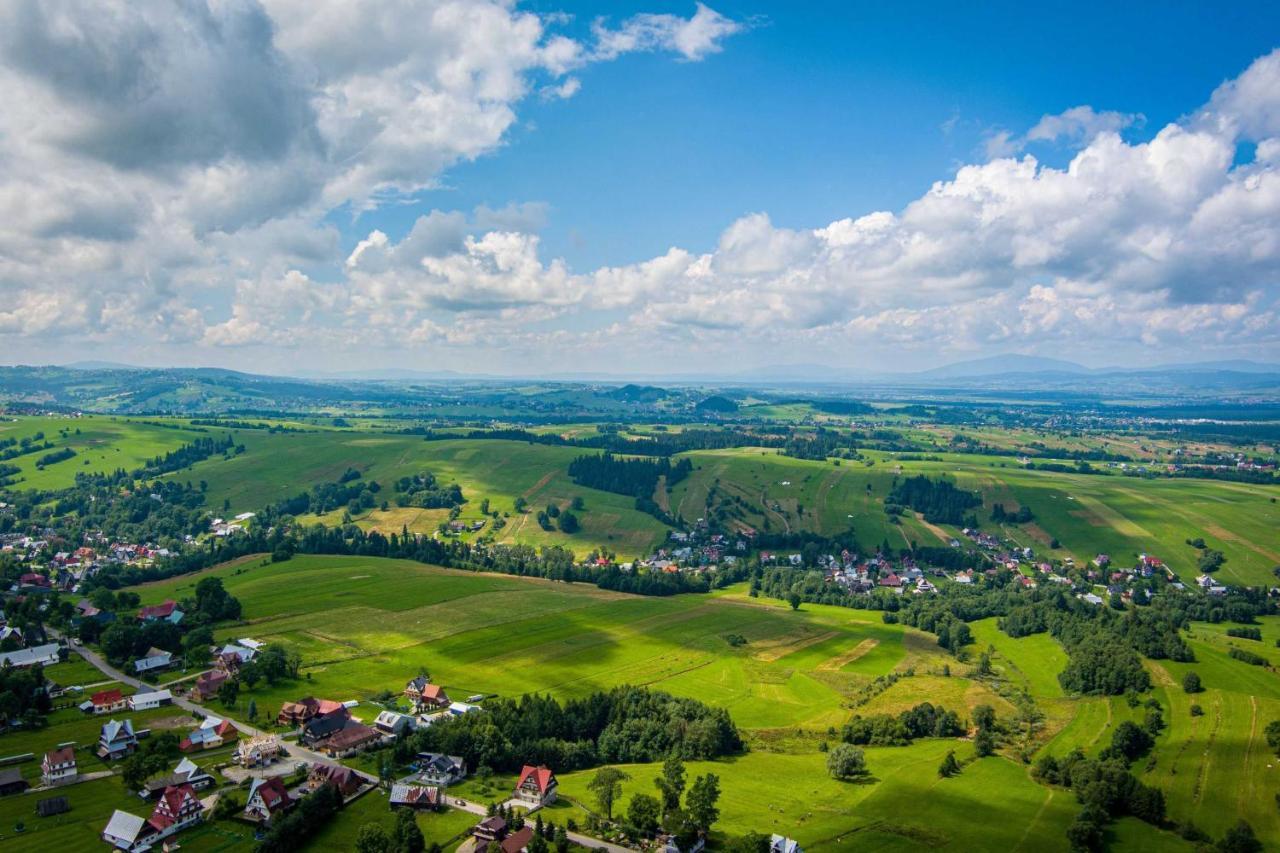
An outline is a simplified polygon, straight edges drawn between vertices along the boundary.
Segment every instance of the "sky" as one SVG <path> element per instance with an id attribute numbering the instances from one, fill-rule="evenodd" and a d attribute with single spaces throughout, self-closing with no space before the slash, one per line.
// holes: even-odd
<path id="1" fill-rule="evenodd" d="M 274 374 L 395 368 L 500 373 L 732 373 L 781 364 L 825 364 L 853 372 L 911 369 L 1014 351 L 1109 366 L 1242 358 L 1280 362 L 1280 6 L 1259 4 L 1026 3 L 506 2 L 499 0 L 203 0 L 97 3 L 9 0 L 0 14 L 0 363 L 39 364 L 96 360 L 158 366 L 219 366 Z"/>

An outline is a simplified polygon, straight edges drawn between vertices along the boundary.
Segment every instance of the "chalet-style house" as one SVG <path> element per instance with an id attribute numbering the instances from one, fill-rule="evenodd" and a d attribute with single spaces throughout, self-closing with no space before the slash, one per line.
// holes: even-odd
<path id="1" fill-rule="evenodd" d="M 74 780 L 78 774 L 74 746 L 66 745 L 50 751 L 46 752 L 41 764 L 41 777 L 44 785 L 51 786 Z"/>
<path id="2" fill-rule="evenodd" d="M 167 600 L 161 604 L 145 606 L 138 612 L 138 619 L 143 622 L 156 621 L 167 621 L 175 625 L 181 622 L 184 615 L 173 600 Z"/>
<path id="3" fill-rule="evenodd" d="M 514 791 L 514 797 L 523 802 L 538 806 L 544 806 L 554 802 L 557 795 L 557 781 L 552 771 L 548 767 L 524 765 Z"/>
<path id="4" fill-rule="evenodd" d="M 318 699 L 314 697 L 306 697 L 295 702 L 287 702 L 283 704 L 277 719 L 278 725 L 301 725 L 318 716 L 327 715 L 346 710 L 342 703 L 338 701 Z"/>
<path id="5" fill-rule="evenodd" d="M 391 809 L 402 808 L 408 808 L 416 810 L 429 810 L 439 808 L 443 802 L 440 789 L 436 787 L 406 783 L 396 783 L 392 788 L 389 802 Z"/>
<path id="6" fill-rule="evenodd" d="M 249 768 L 268 765 L 277 759 L 280 755 L 282 750 L 279 738 L 272 734 L 264 734 L 239 743 L 233 759 L 242 767 Z"/>
<path id="7" fill-rule="evenodd" d="M 25 792 L 29 786 L 23 777 L 20 769 L 16 768 L 9 768 L 0 771 L 0 796 L 5 796 Z"/>
<path id="8" fill-rule="evenodd" d="M 113 719 L 102 726 L 98 743 L 97 753 L 99 757 L 105 760 L 117 760 L 132 753 L 137 747 L 137 737 L 134 731 L 131 720 L 117 721 Z"/>
<path id="9" fill-rule="evenodd" d="M 297 802 L 288 791 L 281 777 L 271 777 L 266 779 L 255 779 L 250 788 L 247 802 L 243 812 L 244 817 L 251 821 L 268 824 L 278 815 L 287 811 Z"/>
<path id="10" fill-rule="evenodd" d="M 520 829 L 510 833 L 499 843 L 502 853 L 525 853 L 534 836 L 534 828 L 526 825 Z"/>
<path id="11" fill-rule="evenodd" d="M 202 721 L 199 727 L 188 734 L 181 742 L 179 747 L 184 753 L 217 748 L 238 739 L 238 731 L 231 722 L 214 717 L 208 717 Z"/>
<path id="12" fill-rule="evenodd" d="M 200 675 L 195 682 L 192 692 L 192 698 L 202 702 L 207 701 L 215 697 L 221 687 L 229 678 L 227 673 L 216 670 L 211 670 Z"/>
<path id="13" fill-rule="evenodd" d="M 770 842 L 769 853 L 803 853 L 803 850 L 797 841 L 777 834 L 772 834 Z"/>
<path id="14" fill-rule="evenodd" d="M 413 704 L 413 713 L 420 714 L 448 708 L 451 701 L 441 686 L 429 683 L 422 685 L 420 689 L 411 689 L 415 682 L 410 682 L 410 687 L 407 687 L 405 692 Z"/>
<path id="15" fill-rule="evenodd" d="M 340 758 L 352 755 L 381 742 L 383 735 L 375 729 L 353 721 L 347 721 L 344 727 L 332 735 L 320 745 L 320 749 L 331 758 Z"/>
<path id="16" fill-rule="evenodd" d="M 133 711 L 152 709 L 171 704 L 173 698 L 169 689 L 139 693 L 126 698 L 128 706 Z"/>
<path id="17" fill-rule="evenodd" d="M 102 834 L 102 839 L 118 850 L 131 851 L 145 851 L 150 850 L 184 829 L 199 823 L 203 818 L 203 807 L 190 785 L 181 785 L 167 788 L 163 791 L 150 818 L 145 819 L 121 810 L 115 812 Z"/>
<path id="18" fill-rule="evenodd" d="M 416 758 L 417 778 L 427 784 L 444 787 L 460 781 L 466 776 L 466 766 L 463 758 L 434 753 L 419 753 Z"/>
<path id="19" fill-rule="evenodd" d="M 114 713 L 126 709 L 127 702 L 120 689 L 112 689 L 93 693 L 91 697 L 79 706 L 82 711 L 96 715 Z"/>
<path id="20" fill-rule="evenodd" d="M 153 800 L 170 787 L 178 787 L 185 784 L 191 786 L 193 790 L 200 791 L 215 785 L 215 780 L 213 776 L 200 768 L 188 758 L 184 757 L 177 765 L 172 773 L 155 777 L 147 781 L 138 793 L 143 799 Z"/>
<path id="21" fill-rule="evenodd" d="M 344 706 L 339 709 L 326 714 L 313 717 L 303 725 L 299 739 L 302 744 L 308 746 L 314 746 L 323 742 L 344 729 L 351 721 L 350 714 Z"/>
<path id="22" fill-rule="evenodd" d="M 312 768 L 309 774 L 307 784 L 308 790 L 314 791 L 327 784 L 335 786 L 344 798 L 350 796 L 360 789 L 366 781 L 352 769 L 337 765 L 329 765 L 316 763 Z"/>
<path id="23" fill-rule="evenodd" d="M 485 849 L 489 843 L 500 842 L 507 836 L 507 823 L 505 819 L 497 815 L 487 817 L 473 828 L 472 834 L 476 841 L 476 849 Z"/>

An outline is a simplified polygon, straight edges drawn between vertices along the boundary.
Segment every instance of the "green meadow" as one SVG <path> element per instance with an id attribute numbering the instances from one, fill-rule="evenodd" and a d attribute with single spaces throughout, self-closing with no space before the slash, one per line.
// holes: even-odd
<path id="1" fill-rule="evenodd" d="M 12 420 L 0 420 L 0 440 L 11 438 L 22 439 L 43 432 L 44 440 L 54 445 L 53 449 L 27 454 L 2 462 L 21 469 L 16 485 L 22 488 L 56 489 L 71 486 L 77 473 L 104 473 L 119 469 L 134 470 L 150 459 L 175 449 L 207 433 L 188 428 L 183 420 L 166 421 L 170 426 L 159 426 L 139 420 L 107 416 L 88 415 L 81 417 L 19 417 Z M 36 464 L 40 456 L 68 447 L 77 453 L 74 457 L 40 468 Z"/>
<path id="2" fill-rule="evenodd" d="M 1195 579 L 1198 552 L 1185 541 L 1202 537 L 1208 546 L 1222 551 L 1227 559 L 1218 576 L 1229 584 L 1263 585 L 1275 581 L 1271 569 L 1280 564 L 1280 549 L 1275 532 L 1280 526 L 1280 487 L 1207 480 L 1180 480 L 1074 474 L 1026 469 L 1010 458 L 938 453 L 939 460 L 898 460 L 886 453 L 867 453 L 868 461 L 821 462 L 795 459 L 759 449 L 689 452 L 696 471 L 672 490 L 671 509 L 690 521 L 705 515 L 711 490 L 733 496 L 746 524 L 775 531 L 808 530 L 831 536 L 852 529 L 860 545 L 869 549 L 887 540 L 896 549 L 908 543 L 941 545 L 959 532 L 949 525 L 928 525 L 917 518 L 903 517 L 901 525 L 891 524 L 882 507 L 896 477 L 921 474 L 953 477 L 960 487 L 981 492 L 985 505 L 975 513 L 988 530 L 991 505 L 1001 502 L 1008 511 L 1027 505 L 1036 517 L 1030 524 L 1004 526 L 1003 535 L 1044 555 L 1086 562 L 1099 553 L 1109 553 L 1116 565 L 1131 566 L 1140 552 L 1158 555 L 1186 582 Z M 1049 548 L 1055 538 L 1061 547 Z"/>
<path id="3" fill-rule="evenodd" d="M 991 650 L 995 679 L 976 679 L 971 666 L 941 652 L 930 635 L 880 621 L 878 613 L 806 604 L 794 612 L 783 603 L 750 598 L 742 585 L 707 594 L 650 599 L 607 592 L 590 586 L 450 570 L 396 560 L 307 556 L 276 564 L 255 559 L 211 569 L 244 604 L 244 622 L 219 631 L 219 638 L 247 637 L 290 644 L 305 657 L 301 680 L 243 691 L 231 710 L 211 702 L 211 712 L 243 716 L 251 698 L 262 717 L 274 715 L 280 703 L 308 694 L 361 702 L 356 715 L 370 717 L 377 711 L 368 701 L 386 689 L 396 693 L 422 667 L 457 700 L 476 694 L 512 696 L 535 691 L 567 699 L 621 684 L 645 685 L 728 708 L 750 747 L 741 756 L 689 766 L 690 774 L 714 772 L 722 778 L 720 834 L 779 831 L 809 848 L 1016 850 L 1065 849 L 1065 829 L 1078 809 L 1072 792 L 1036 784 L 1019 757 L 1021 748 L 1061 755 L 1078 746 L 1096 754 L 1122 719 L 1142 719 L 1122 698 L 1079 698 L 1064 695 L 1056 679 L 1066 655 L 1047 634 L 1013 640 L 997 630 L 993 619 L 974 623 L 974 653 Z M 1197 824 L 1218 835 L 1240 815 L 1249 819 L 1264 839 L 1279 840 L 1263 725 L 1280 714 L 1280 688 L 1255 684 L 1275 675 L 1227 658 L 1227 637 L 1198 624 L 1191 633 L 1199 664 L 1151 664 L 1171 726 L 1160 736 L 1151 767 L 1134 770 L 1167 792 L 1171 815 L 1194 814 Z M 925 700 L 968 716 L 977 704 L 991 704 L 1003 721 L 1014 719 L 1014 697 L 1026 691 L 1040 721 L 1029 736 L 1012 729 L 999 755 L 975 761 L 969 739 L 918 741 L 907 747 L 868 748 L 869 780 L 839 783 L 827 776 L 820 747 L 854 713 L 897 713 Z M 1121 821 L 1110 830 L 1118 849 L 1185 849 L 1178 838 L 1135 821 Z M 552 818 L 595 810 L 586 772 L 562 775 L 564 802 Z M 138 587 L 145 603 L 188 594 L 200 575 Z M 651 789 L 657 766 L 628 766 L 623 798 Z M 1198 669 L 1210 690 L 1196 698 L 1170 686 L 1186 667 Z M 966 766 L 956 778 L 940 780 L 934 770 L 952 748 Z M 350 840 L 362 821 L 342 818 L 325 832 L 329 841 Z M 876 677 L 896 671 L 900 678 L 885 690 L 866 690 Z M 427 837 L 446 841 L 456 829 L 446 818 Z M 1190 718 L 1189 701 L 1204 703 L 1206 717 Z M 1244 767 L 1248 795 L 1229 779 Z M 734 648 L 725 638 L 740 633 L 748 643 Z M 384 815 L 373 799 L 359 809 Z"/>
<path id="4" fill-rule="evenodd" d="M 233 512 L 250 511 L 305 490 L 312 484 L 336 481 L 349 467 L 360 471 L 365 478 L 381 482 L 391 500 L 390 484 L 401 476 L 430 471 L 443 483 L 458 482 L 467 501 L 459 517 L 464 521 L 481 520 L 480 502 L 488 497 L 491 510 L 507 514 L 506 526 L 495 534 L 496 541 L 535 545 L 561 544 L 583 553 L 602 546 L 624 557 L 642 556 L 665 537 L 667 528 L 651 516 L 636 510 L 632 498 L 575 485 L 566 474 L 569 461 L 587 451 L 577 448 L 488 440 L 423 441 L 422 437 L 348 432 L 277 434 L 238 433 L 247 450 L 231 460 L 211 459 L 170 476 L 183 480 L 207 481 L 209 506 L 221 507 L 226 500 Z M 393 506 L 387 513 L 375 509 L 355 519 L 362 526 L 396 533 L 405 525 L 418 532 L 433 532 L 447 514 L 443 511 L 404 510 Z M 575 497 L 582 497 L 581 528 L 576 534 L 541 530 L 535 519 L 536 511 L 551 503 L 566 509 Z M 513 505 L 518 498 L 526 500 L 530 511 L 518 514 Z M 325 519 L 336 524 L 340 518 Z"/>

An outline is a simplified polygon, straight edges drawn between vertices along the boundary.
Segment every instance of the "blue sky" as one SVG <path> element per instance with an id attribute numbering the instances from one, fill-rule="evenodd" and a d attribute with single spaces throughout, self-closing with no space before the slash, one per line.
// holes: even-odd
<path id="1" fill-rule="evenodd" d="M 1026 130 L 1042 117 L 1081 104 L 1147 116 L 1145 124 L 1127 135 L 1142 139 L 1201 104 L 1206 94 L 1276 45 L 1280 24 L 1276 4 L 1164 4 L 1047 3 L 1030 14 L 1026 3 L 835 3 L 714 3 L 715 10 L 751 25 L 720 53 L 700 63 L 675 62 L 661 54 L 639 55 L 588 70 L 582 91 L 569 101 L 529 102 L 501 150 L 450 170 L 444 190 L 421 193 L 420 203 L 380 210 L 343 229 L 351 246 L 372 227 L 400 237 L 423 211 L 544 200 L 550 207 L 545 236 L 546 253 L 567 258 L 576 269 L 641 261 L 676 245 L 699 250 L 711 249 L 725 224 L 748 212 L 768 211 L 776 225 L 807 229 L 865 210 L 897 209 L 981 154 L 985 136 L 998 128 Z M 688 14 L 690 3 L 535 3 L 529 8 L 572 13 L 578 28 L 605 10 L 615 19 L 643 10 Z M 1044 144 L 1034 152 L 1048 162 L 1063 164 L 1070 152 Z"/>
<path id="2" fill-rule="evenodd" d="M 149 364 L 207 364 L 276 372 L 391 367 L 533 373 L 579 364 L 618 373 L 725 372 L 783 363 L 824 363 L 855 370 L 903 369 L 1013 351 L 1094 363 L 1280 357 L 1280 8 L 1273 4 L 760 3 L 742 2 L 515 3 L 508 0 L 240 0 L 176 5 L 15 1 L 0 6 L 0 84 L 10 95 L 0 126 L 0 355 L 9 362 L 65 362 L 89 357 Z"/>

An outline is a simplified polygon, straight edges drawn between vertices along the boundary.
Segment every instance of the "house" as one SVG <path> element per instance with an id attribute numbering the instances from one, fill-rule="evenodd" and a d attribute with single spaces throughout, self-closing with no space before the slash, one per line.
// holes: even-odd
<path id="1" fill-rule="evenodd" d="M 398 783 L 392 786 L 389 804 L 392 809 L 401 808 L 408 808 L 416 810 L 433 809 L 440 807 L 442 803 L 440 788 L 407 783 Z"/>
<path id="2" fill-rule="evenodd" d="M 125 709 L 128 703 L 119 688 L 97 692 L 91 695 L 90 699 L 79 706 L 82 711 L 96 715 L 114 713 Z"/>
<path id="3" fill-rule="evenodd" d="M 22 776 L 21 770 L 17 768 L 0 769 L 0 797 L 23 792 L 27 790 L 28 784 Z"/>
<path id="4" fill-rule="evenodd" d="M 173 699 L 170 689 L 140 693 L 126 698 L 130 709 L 135 711 L 152 709 L 172 703 Z"/>
<path id="5" fill-rule="evenodd" d="M 347 721 L 344 727 L 332 735 L 321 744 L 320 748 L 330 757 L 337 758 L 352 755 L 381 741 L 383 736 L 375 729 L 353 721 Z"/>
<path id="6" fill-rule="evenodd" d="M 191 785 L 185 784 L 167 788 L 162 792 L 155 809 L 148 822 L 163 835 L 175 833 L 181 829 L 198 822 L 202 819 L 203 807 Z"/>
<path id="7" fill-rule="evenodd" d="M 145 606 L 138 612 L 138 619 L 143 622 L 154 621 L 167 621 L 173 624 L 179 624 L 184 615 L 173 600 L 166 600 L 160 604 Z"/>
<path id="8" fill-rule="evenodd" d="M 337 765 L 329 765 L 316 763 L 312 768 L 309 774 L 307 784 L 308 790 L 314 791 L 327 784 L 335 786 L 344 798 L 353 794 L 366 782 L 363 778 L 352 769 Z"/>
<path id="9" fill-rule="evenodd" d="M 41 766 L 43 785 L 50 786 L 71 781 L 77 777 L 77 767 L 74 746 L 66 745 L 45 753 Z"/>
<path id="10" fill-rule="evenodd" d="M 339 706 L 339 709 L 323 715 L 311 718 L 303 727 L 299 738 L 302 745 L 313 746 L 326 740 L 344 729 L 350 720 L 350 713 L 344 708 Z"/>
<path id="11" fill-rule="evenodd" d="M 202 721 L 200 726 L 188 734 L 181 742 L 179 746 L 180 750 L 184 752 L 213 749 L 234 741 L 238 738 L 238 731 L 231 722 L 214 717 L 208 717 Z"/>
<path id="12" fill-rule="evenodd" d="M 173 665 L 172 653 L 152 647 L 145 656 L 134 661 L 135 674 L 141 675 L 150 672 L 163 671 Z"/>
<path id="13" fill-rule="evenodd" d="M 154 834 L 145 819 L 121 810 L 116 810 L 101 835 L 102 840 L 119 850 L 130 851 L 149 849 L 149 842 Z"/>
<path id="14" fill-rule="evenodd" d="M 413 717 L 392 711 L 384 710 L 378 714 L 373 727 L 380 733 L 384 735 L 397 736 L 412 728 Z"/>
<path id="15" fill-rule="evenodd" d="M 475 849 L 484 849 L 489 843 L 499 842 L 507 836 L 507 822 L 501 817 L 496 815 L 488 817 L 473 828 L 472 834 L 476 841 Z"/>
<path id="16" fill-rule="evenodd" d="M 239 663 L 246 663 L 252 661 L 257 653 L 257 649 L 252 647 L 241 645 L 234 643 L 229 643 L 222 648 L 218 653 L 218 657 L 233 657 L 238 658 Z"/>
<path id="17" fill-rule="evenodd" d="M 200 768 L 188 758 L 183 758 L 177 765 L 172 773 L 155 777 L 147 781 L 138 793 L 144 799 L 148 800 L 155 799 L 167 789 L 185 784 L 190 785 L 193 790 L 199 791 L 215 785 L 215 780 L 213 776 Z"/>
<path id="18" fill-rule="evenodd" d="M 14 626 L 6 625 L 0 628 L 0 644 L 8 640 L 13 639 L 15 647 L 23 647 L 26 643 L 21 629 Z"/>
<path id="19" fill-rule="evenodd" d="M 121 810 L 116 810 L 102 834 L 102 839 L 118 850 L 131 851 L 148 851 L 184 829 L 200 822 L 203 818 L 203 806 L 190 785 L 180 785 L 166 788 L 162 793 L 150 818 L 145 819 Z"/>
<path id="20" fill-rule="evenodd" d="M 60 661 L 60 646 L 56 642 L 35 647 L 17 650 L 0 654 L 0 667 L 7 665 L 17 668 L 23 668 L 39 664 L 43 666 L 53 665 Z"/>
<path id="21" fill-rule="evenodd" d="M 458 756 L 450 756 L 433 753 L 418 753 L 417 758 L 418 778 L 424 782 L 439 786 L 447 786 L 462 780 L 466 775 L 466 767 L 464 759 Z"/>
<path id="22" fill-rule="evenodd" d="M 552 771 L 544 766 L 537 766 L 525 765 L 522 769 L 519 779 L 514 790 L 514 797 L 524 802 L 541 806 L 549 804 L 555 801 L 557 793 L 557 781 Z"/>
<path id="23" fill-rule="evenodd" d="M 889 588 L 900 588 L 902 584 L 901 580 L 895 573 L 891 572 L 878 580 L 878 586 Z"/>
<path id="24" fill-rule="evenodd" d="M 131 720 L 126 719 L 122 723 L 113 719 L 102 726 L 98 743 L 97 753 L 100 758 L 111 760 L 115 760 L 132 753 L 137 747 L 137 737 L 134 731 Z"/>
<path id="25" fill-rule="evenodd" d="M 793 839 L 779 835 L 773 834 L 770 841 L 769 853 L 804 853 L 798 842 Z"/>
<path id="26" fill-rule="evenodd" d="M 38 816 L 43 817 L 50 817 L 65 813 L 70 811 L 70 805 L 66 796 L 58 796 L 37 800 L 36 809 Z"/>
<path id="27" fill-rule="evenodd" d="M 235 755 L 235 760 L 241 766 L 247 768 L 270 764 L 281 754 L 281 746 L 278 736 L 270 734 L 264 734 L 239 743 Z"/>
<path id="28" fill-rule="evenodd" d="M 524 853 L 533 838 L 534 830 L 532 826 L 525 826 L 511 833 L 503 840 L 499 843 L 503 853 Z"/>
<path id="29" fill-rule="evenodd" d="M 271 777 L 266 779 L 255 779 L 251 785 L 247 801 L 243 813 L 246 819 L 262 823 L 269 823 L 277 815 L 283 813 L 296 804 L 296 800 L 291 796 L 285 785 L 282 777 Z"/>
<path id="30" fill-rule="evenodd" d="M 345 709 L 341 702 L 318 699 L 314 697 L 306 697 L 295 702 L 287 702 L 283 704 L 277 719 L 278 725 L 296 725 L 303 724 L 318 716 L 331 714 Z"/>
<path id="31" fill-rule="evenodd" d="M 212 670 L 201 674 L 197 679 L 194 685 L 194 698 L 200 701 L 207 701 L 216 696 L 220 688 L 229 678 L 227 673 L 216 670 Z"/>
<path id="32" fill-rule="evenodd" d="M 452 702 L 440 685 L 425 684 L 414 702 L 414 713 L 418 714 L 437 709 L 447 708 Z"/>
<path id="33" fill-rule="evenodd" d="M 697 836 L 691 844 L 684 848 L 681 848 L 675 835 L 666 835 L 660 838 L 660 850 L 664 853 L 701 853 L 705 848 L 705 838 L 701 835 Z"/>

